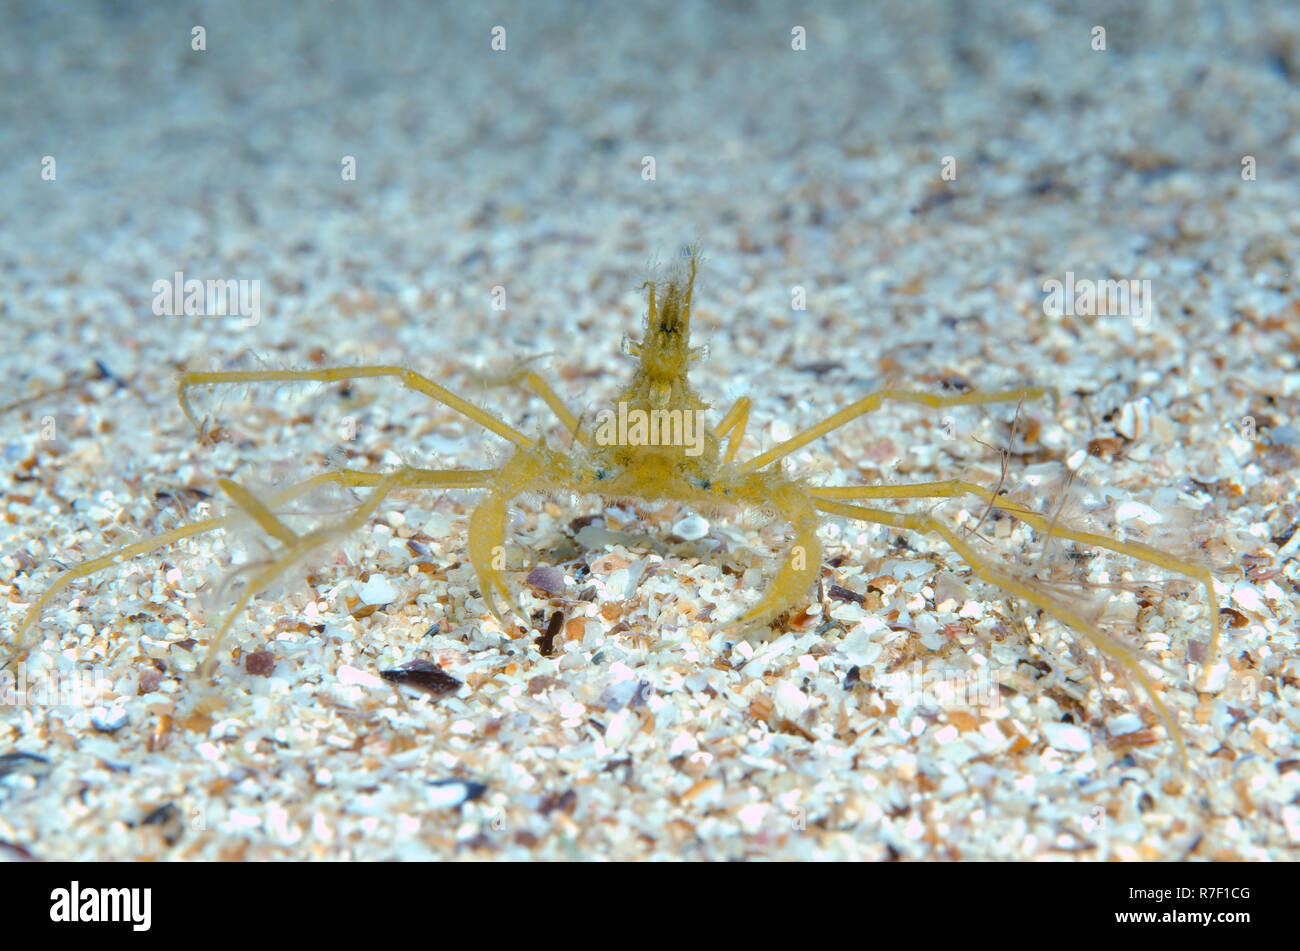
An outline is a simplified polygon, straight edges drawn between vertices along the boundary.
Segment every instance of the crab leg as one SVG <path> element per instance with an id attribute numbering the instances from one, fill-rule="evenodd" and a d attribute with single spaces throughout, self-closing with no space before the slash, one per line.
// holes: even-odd
<path id="1" fill-rule="evenodd" d="M 756 457 L 740 464 L 741 471 L 754 471 L 760 469 L 861 416 L 876 410 L 885 400 L 926 405 L 933 408 L 1006 402 L 1049 396 L 1055 401 L 1058 397 L 1056 389 L 1049 387 L 1030 387 L 989 393 L 977 392 L 948 396 L 893 389 L 878 391 L 848 406 L 819 423 L 806 429 Z"/>
<path id="2" fill-rule="evenodd" d="M 1104 654 L 1118 662 L 1141 686 L 1152 702 L 1178 746 L 1184 765 L 1189 764 L 1188 753 L 1182 732 L 1168 708 L 1163 702 L 1132 648 L 1107 635 L 1081 615 L 1058 602 L 1024 581 L 994 566 L 948 526 L 929 514 L 895 513 L 823 499 L 815 501 L 816 508 L 831 514 L 890 527 L 938 535 L 968 564 L 974 575 L 1036 606 L 1068 627 L 1082 634 Z"/>
<path id="3" fill-rule="evenodd" d="M 471 563 L 479 580 L 480 592 L 488 609 L 498 621 L 504 621 L 496 599 L 497 593 L 505 600 L 511 611 L 523 620 L 528 618 L 509 593 L 501 574 L 505 567 L 505 537 L 506 519 L 510 503 L 518 495 L 548 478 L 553 482 L 558 474 L 548 470 L 546 459 L 536 451 L 519 451 L 501 467 L 490 486 L 492 491 L 480 501 L 471 514 L 468 532 L 468 546 Z"/>
<path id="4" fill-rule="evenodd" d="M 788 484 L 778 487 L 774 492 L 759 479 L 749 479 L 747 485 L 733 495 L 736 499 L 774 510 L 777 516 L 789 522 L 794 527 L 794 540 L 783 558 L 782 564 L 759 603 L 735 622 L 749 635 L 761 635 L 765 626 L 783 612 L 792 607 L 807 593 L 818 575 L 821 565 L 821 546 L 817 536 L 820 519 L 809 499 L 798 485 Z"/>
<path id="5" fill-rule="evenodd" d="M 1204 585 L 1210 609 L 1212 634 L 1208 663 L 1203 666 L 1203 673 L 1207 676 L 1218 655 L 1221 635 L 1213 575 L 1204 567 L 1167 554 L 1151 546 L 1135 541 L 1122 541 L 1108 536 L 1067 528 L 1041 514 L 996 495 L 988 489 L 975 483 L 955 479 L 943 481 L 891 486 L 850 486 L 813 488 L 808 491 L 818 505 L 822 500 L 863 499 L 948 498 L 969 494 L 985 499 L 995 509 L 1005 512 L 1032 527 L 1069 540 L 1127 555 L 1149 564 L 1195 579 Z"/>
<path id="6" fill-rule="evenodd" d="M 578 442 L 585 446 L 591 446 L 590 436 L 581 429 L 578 417 L 573 414 L 545 380 L 534 372 L 528 372 L 524 378 L 526 386 L 543 399 Z"/>
<path id="7" fill-rule="evenodd" d="M 180 540 L 230 526 L 239 516 L 233 514 L 198 522 L 140 540 L 70 568 L 53 581 L 27 611 L 13 638 L 13 660 L 21 660 L 27 653 L 26 637 L 43 609 L 57 593 L 72 582 L 129 559 L 160 549 Z M 241 486 L 228 480 L 222 480 L 222 486 L 241 509 L 288 547 L 296 547 L 317 534 L 300 537 L 290 531 L 270 510 L 323 485 L 332 484 L 350 487 L 378 487 L 391 475 L 353 470 L 339 470 L 320 474 L 282 490 L 263 503 Z M 482 487 L 497 470 L 451 470 L 443 471 L 408 468 L 400 471 L 403 486 L 416 487 L 473 488 Z"/>
<path id="8" fill-rule="evenodd" d="M 215 662 L 220 644 L 236 616 L 243 610 L 254 595 L 268 586 L 284 571 L 310 551 L 360 528 L 388 495 L 397 490 L 407 488 L 482 488 L 497 474 L 497 470 L 432 470 L 405 467 L 386 474 L 364 473 L 374 490 L 339 522 L 299 535 L 290 529 L 244 488 L 228 480 L 222 480 L 222 486 L 240 508 L 257 521 L 266 531 L 284 544 L 285 552 L 263 566 L 223 619 L 210 643 L 200 674 L 207 676 Z"/>
<path id="9" fill-rule="evenodd" d="M 751 402 L 748 397 L 740 397 L 717 425 L 716 435 L 720 437 L 727 436 L 727 447 L 723 462 L 731 463 L 743 440 L 750 412 Z"/>
<path id="10" fill-rule="evenodd" d="M 374 377 L 397 377 L 406 388 L 420 392 L 468 417 L 490 431 L 512 442 L 521 448 L 533 448 L 533 441 L 490 414 L 421 375 L 401 367 L 386 365 L 341 367 L 312 370 L 217 371 L 206 372 L 190 371 L 182 373 L 177 390 L 178 403 L 187 418 L 197 429 L 199 425 L 190 404 L 188 390 L 194 387 L 229 383 L 314 381 L 325 382 Z"/>

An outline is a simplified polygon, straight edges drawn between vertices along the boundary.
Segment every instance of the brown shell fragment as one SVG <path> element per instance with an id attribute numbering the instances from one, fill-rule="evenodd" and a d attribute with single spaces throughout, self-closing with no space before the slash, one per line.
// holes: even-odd
<path id="1" fill-rule="evenodd" d="M 142 821 L 142 826 L 149 826 L 156 827 L 168 845 L 175 845 L 179 840 L 184 830 L 181 811 L 174 804 L 169 802 L 151 811 Z"/>
<path id="2" fill-rule="evenodd" d="M 255 651 L 244 656 L 245 671 L 251 675 L 265 677 L 270 676 L 274 671 L 277 663 L 273 654 L 268 651 Z"/>
<path id="3" fill-rule="evenodd" d="M 383 670 L 379 672 L 381 678 L 389 683 L 413 689 L 436 697 L 456 692 L 464 682 L 448 674 L 436 664 L 427 660 L 417 660 L 397 669 Z"/>

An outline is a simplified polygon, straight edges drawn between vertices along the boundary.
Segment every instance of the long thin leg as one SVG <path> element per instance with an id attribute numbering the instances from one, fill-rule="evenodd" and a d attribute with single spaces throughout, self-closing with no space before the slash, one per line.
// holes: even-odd
<path id="1" fill-rule="evenodd" d="M 893 389 L 878 391 L 844 408 L 820 423 L 806 429 L 758 456 L 740 464 L 740 471 L 751 471 L 760 469 L 857 418 L 875 410 L 886 400 L 926 405 L 933 408 L 1017 401 L 1047 396 L 1057 399 L 1057 391 L 1051 387 L 1028 387 L 990 393 L 977 392 L 948 396 Z"/>
<path id="2" fill-rule="evenodd" d="M 398 366 L 376 365 L 368 366 L 327 368 L 314 370 L 216 371 L 209 372 L 189 371 L 182 373 L 178 385 L 177 397 L 182 410 L 189 421 L 198 429 L 199 425 L 191 407 L 187 391 L 194 387 L 226 383 L 316 381 L 325 382 L 374 377 L 396 377 L 406 387 L 424 394 L 458 412 L 522 448 L 532 448 L 535 444 L 525 436 L 495 417 L 419 374 Z"/>
<path id="3" fill-rule="evenodd" d="M 541 398 L 555 414 L 574 438 L 586 446 L 590 446 L 590 437 L 581 431 L 579 418 L 571 411 L 546 380 L 539 374 L 529 369 L 528 364 L 533 362 L 538 358 L 534 358 L 522 362 L 507 372 L 486 377 L 482 382 L 491 387 L 513 386 L 522 385 Z"/>
<path id="4" fill-rule="evenodd" d="M 70 568 L 53 581 L 27 611 L 14 636 L 10 662 L 22 661 L 29 649 L 25 639 L 43 609 L 59 591 L 72 582 L 129 559 L 160 549 L 180 540 L 230 526 L 238 518 L 234 514 L 205 520 L 140 540 Z M 253 497 L 236 485 L 237 493 L 233 496 L 239 505 L 241 492 L 246 503 L 240 506 L 267 528 L 257 512 L 265 512 L 321 486 L 331 483 L 348 487 L 372 487 L 380 485 L 386 479 L 386 474 L 349 470 L 338 470 L 320 474 L 282 490 L 274 495 L 264 504 L 260 502 L 251 510 L 246 502 Z M 408 485 L 419 487 L 481 488 L 497 470 L 443 470 L 405 469 Z"/>
<path id="5" fill-rule="evenodd" d="M 988 489 L 975 483 L 955 479 L 902 485 L 819 487 L 810 489 L 809 494 L 816 500 L 930 498 L 949 498 L 970 494 L 986 500 L 991 506 L 1051 535 L 1123 554 L 1199 581 L 1204 585 L 1211 620 L 1212 636 L 1208 662 L 1202 666 L 1206 677 L 1218 656 L 1221 634 L 1213 576 L 1208 569 L 1136 541 L 1121 541 L 1105 535 L 1071 529 L 1046 516 L 996 495 Z"/>
<path id="6" fill-rule="evenodd" d="M 73 581 L 90 575 L 110 566 L 164 547 L 180 540 L 229 526 L 233 520 L 233 515 L 208 519 L 140 540 L 96 558 L 85 561 L 66 571 L 53 581 L 29 609 L 14 636 L 14 644 L 18 660 L 26 655 L 25 635 L 38 618 L 41 610 L 57 593 Z M 273 498 L 270 505 L 280 504 L 302 493 L 329 482 L 355 486 L 372 485 L 382 478 L 381 474 L 348 471 L 326 473 L 289 488 Z"/>
<path id="7" fill-rule="evenodd" d="M 1190 763 L 1182 732 L 1167 707 L 1156 692 L 1154 685 L 1141 666 L 1139 658 L 1130 647 L 1104 633 L 1082 616 L 1009 573 L 997 569 L 975 551 L 973 547 L 942 522 L 928 514 L 899 513 L 873 509 L 819 498 L 814 502 L 818 509 L 831 514 L 901 529 L 937 534 L 966 562 L 976 576 L 1038 607 L 1070 628 L 1082 634 L 1104 654 L 1114 659 L 1141 684 L 1176 742 L 1184 765 Z"/>
<path id="8" fill-rule="evenodd" d="M 27 642 L 27 634 L 38 618 L 41 611 L 59 591 L 75 580 L 92 574 L 104 568 L 163 547 L 179 540 L 227 526 L 230 522 L 230 516 L 205 520 L 145 539 L 96 558 L 81 563 L 59 575 L 43 592 L 27 611 L 12 639 L 12 648 L 7 657 L 5 666 L 24 660 L 30 648 Z"/>
<path id="9" fill-rule="evenodd" d="M 270 534 L 282 542 L 285 550 L 257 573 L 220 624 L 208 648 L 201 675 L 207 677 L 216 660 L 219 647 L 233 621 L 253 597 L 308 552 L 360 528 L 384 499 L 394 491 L 406 488 L 480 488 L 497 475 L 497 470 L 430 470 L 405 467 L 381 476 L 368 497 L 339 522 L 299 535 L 287 527 L 264 505 L 242 487 L 223 479 L 222 486 L 237 504 Z"/>
<path id="10" fill-rule="evenodd" d="M 752 403 L 748 397 L 739 397 L 719 423 L 715 433 L 720 437 L 727 436 L 727 447 L 724 458 L 725 463 L 732 462 L 743 440 Z"/>
<path id="11" fill-rule="evenodd" d="M 547 382 L 535 372 L 529 371 L 524 377 L 524 383 L 546 403 L 578 442 L 585 446 L 591 446 L 590 436 L 581 429 L 579 419 L 568 408 Z"/>
<path id="12" fill-rule="evenodd" d="M 222 480 L 221 484 L 238 506 L 284 544 L 285 552 L 267 563 L 254 576 L 234 605 L 224 616 L 209 644 L 205 659 L 200 669 L 201 677 L 208 677 L 216 660 L 221 642 L 234 620 L 256 594 L 267 587 L 285 570 L 310 549 L 359 527 L 385 497 L 402 484 L 405 469 L 381 477 L 371 494 L 341 522 L 300 536 L 289 529 L 247 491 L 229 480 Z"/>

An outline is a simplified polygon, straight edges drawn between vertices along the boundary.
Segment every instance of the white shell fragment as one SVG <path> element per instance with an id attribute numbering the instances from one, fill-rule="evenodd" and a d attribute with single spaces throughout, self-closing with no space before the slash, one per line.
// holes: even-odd
<path id="1" fill-rule="evenodd" d="M 1083 753 L 1089 751 L 1092 747 L 1092 741 L 1090 735 L 1084 730 L 1076 725 L 1059 722 L 1047 722 L 1042 725 L 1042 731 L 1050 746 L 1055 749 L 1067 752 Z"/>
<path id="2" fill-rule="evenodd" d="M 427 799 L 429 806 L 437 808 L 453 807 L 481 797 L 486 790 L 486 785 L 480 782 L 451 779 L 431 781 L 427 793 Z"/>
<path id="3" fill-rule="evenodd" d="M 339 682 L 346 685 L 373 688 L 384 687 L 384 682 L 380 677 L 368 671 L 345 665 L 338 669 L 337 676 Z"/>
<path id="4" fill-rule="evenodd" d="M 1150 432 L 1152 427 L 1152 405 L 1150 399 L 1144 398 L 1138 400 L 1125 403 L 1121 410 L 1119 419 L 1115 425 L 1117 433 L 1134 442 L 1140 437 Z"/>
<path id="5" fill-rule="evenodd" d="M 1135 501 L 1127 501 L 1117 506 L 1115 514 L 1116 521 L 1121 522 L 1135 520 L 1148 524 L 1158 524 L 1164 521 L 1163 517 L 1155 510 L 1149 506 Z"/>
<path id="6" fill-rule="evenodd" d="M 792 720 L 796 719 L 808 709 L 810 702 L 808 697 L 794 684 L 788 681 L 784 681 L 777 686 L 774 700 L 776 708 L 781 715 Z"/>
<path id="7" fill-rule="evenodd" d="M 357 595 L 363 603 L 369 606 L 390 604 L 397 597 L 398 591 L 383 574 L 373 573 L 368 579 L 357 591 Z"/>
<path id="8" fill-rule="evenodd" d="M 1232 600 L 1245 611 L 1258 612 L 1266 610 L 1266 604 L 1255 587 L 1248 584 L 1239 584 L 1233 587 Z"/>
<path id="9" fill-rule="evenodd" d="M 709 532 L 709 521 L 695 513 L 680 520 L 673 525 L 673 533 L 686 541 L 693 541 L 706 537 Z"/>
<path id="10" fill-rule="evenodd" d="M 114 704 L 110 706 L 99 706 L 92 709 L 90 713 L 90 720 L 93 727 L 100 732 L 109 733 L 115 732 L 127 724 L 128 720 L 127 712 L 124 706 L 120 704 Z"/>

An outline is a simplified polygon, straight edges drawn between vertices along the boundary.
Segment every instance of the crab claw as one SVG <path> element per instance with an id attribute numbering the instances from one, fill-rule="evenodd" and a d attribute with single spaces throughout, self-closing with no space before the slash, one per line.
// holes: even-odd
<path id="1" fill-rule="evenodd" d="M 488 609 L 504 625 L 504 619 L 497 600 L 498 593 L 511 611 L 520 618 L 526 620 L 526 616 L 512 598 L 501 573 L 504 566 L 505 552 L 504 539 L 509 496 L 493 493 L 481 501 L 471 513 L 468 530 L 468 547 L 471 563 L 477 575 L 483 599 Z"/>
<path id="2" fill-rule="evenodd" d="M 745 638 L 761 637 L 765 635 L 768 624 L 807 593 L 818 575 L 821 563 L 821 546 L 816 534 L 818 523 L 815 511 L 804 501 L 798 500 L 793 493 L 781 493 L 788 497 L 775 499 L 775 509 L 779 517 L 791 523 L 795 530 L 794 540 L 784 557 L 782 564 L 759 603 L 734 622 Z"/>

